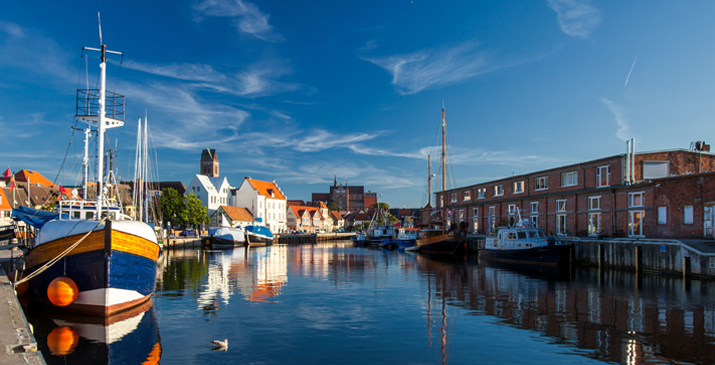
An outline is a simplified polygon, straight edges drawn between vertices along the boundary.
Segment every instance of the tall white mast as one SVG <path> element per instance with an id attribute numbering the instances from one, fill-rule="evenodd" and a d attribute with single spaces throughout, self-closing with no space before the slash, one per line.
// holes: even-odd
<path id="1" fill-rule="evenodd" d="M 140 117 L 138 121 L 137 134 L 137 139 L 135 157 L 135 170 L 134 177 L 133 196 L 133 200 L 135 208 L 134 215 L 134 219 L 141 220 L 141 196 L 139 192 L 140 188 L 141 174 L 141 167 L 140 163 L 141 159 L 141 127 L 142 123 Z"/>
<path id="2" fill-rule="evenodd" d="M 100 49 L 85 47 L 83 48 L 87 50 L 98 51 L 101 53 L 100 60 L 100 87 L 98 96 L 91 94 L 88 89 L 84 97 L 88 100 L 93 100 L 96 96 L 99 109 L 96 116 L 90 106 L 83 110 L 78 110 L 77 116 L 78 120 L 91 126 L 96 126 L 97 130 L 97 177 L 96 217 L 99 219 L 101 215 L 103 200 L 104 196 L 103 192 L 104 172 L 104 141 L 106 129 L 122 126 L 124 124 L 123 117 L 123 106 L 124 108 L 123 96 L 114 94 L 113 95 L 112 117 L 106 117 L 106 53 L 123 54 L 120 52 L 110 51 L 106 50 L 106 45 L 102 44 L 101 21 L 99 25 L 100 43 Z"/>
<path id="3" fill-rule="evenodd" d="M 148 173 L 148 117 L 145 109 L 144 131 L 143 140 L 143 168 L 142 181 L 143 185 L 142 189 L 143 193 L 144 209 L 144 222 L 147 223 L 149 219 L 148 214 L 148 208 L 149 202 L 147 181 Z"/>

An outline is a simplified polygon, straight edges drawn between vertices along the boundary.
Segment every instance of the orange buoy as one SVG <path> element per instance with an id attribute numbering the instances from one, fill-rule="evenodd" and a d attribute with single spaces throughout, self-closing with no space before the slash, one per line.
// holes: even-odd
<path id="1" fill-rule="evenodd" d="M 77 332 L 73 327 L 67 326 L 55 327 L 48 336 L 47 339 L 47 344 L 52 354 L 58 356 L 64 356 L 72 353 L 78 344 L 79 340 L 79 336 Z"/>
<path id="2" fill-rule="evenodd" d="M 72 304 L 77 299 L 79 292 L 78 288 L 74 281 L 67 277 L 57 277 L 48 285 L 47 294 L 48 298 L 54 305 L 62 307 Z"/>

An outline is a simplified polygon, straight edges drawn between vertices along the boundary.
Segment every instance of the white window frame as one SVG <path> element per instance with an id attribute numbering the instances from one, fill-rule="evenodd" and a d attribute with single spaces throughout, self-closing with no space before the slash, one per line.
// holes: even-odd
<path id="1" fill-rule="evenodd" d="M 477 189 L 477 199 L 485 199 L 486 197 L 486 188 L 481 188 Z"/>
<path id="2" fill-rule="evenodd" d="M 494 196 L 502 196 L 504 195 L 503 186 L 504 185 L 495 185 L 494 188 Z"/>
<path id="3" fill-rule="evenodd" d="M 509 204 L 508 207 L 508 213 L 509 215 L 513 215 L 516 214 L 516 205 L 514 204 Z"/>
<path id="4" fill-rule="evenodd" d="M 537 191 L 547 190 L 548 188 L 548 176 L 545 176 L 541 177 L 535 178 L 534 184 L 534 190 Z"/>
<path id="5" fill-rule="evenodd" d="M 601 230 L 601 214 L 600 212 L 598 213 L 588 213 L 588 235 L 591 236 L 597 236 L 600 234 Z M 596 219 L 596 223 L 594 226 L 594 217 Z"/>
<path id="6" fill-rule="evenodd" d="M 495 228 L 496 218 L 496 206 L 489 206 L 489 214 L 491 217 L 491 222 L 488 222 L 488 227 L 489 225 L 490 229 L 494 229 Z"/>
<path id="7" fill-rule="evenodd" d="M 684 206 L 683 211 L 683 224 L 693 224 L 694 222 L 694 210 L 692 205 L 688 205 L 690 206 Z"/>
<path id="8" fill-rule="evenodd" d="M 473 218 L 478 218 L 478 208 L 473 208 Z"/>
<path id="9" fill-rule="evenodd" d="M 464 215 L 465 211 L 464 209 L 460 209 L 459 212 L 459 222 L 460 222 L 464 221 L 465 213 Z"/>
<path id="10" fill-rule="evenodd" d="M 567 199 L 557 199 L 556 202 L 556 212 L 566 212 L 566 207 Z"/>
<path id="11" fill-rule="evenodd" d="M 556 231 L 557 235 L 566 235 L 566 215 L 564 214 L 558 214 L 556 217 Z"/>
<path id="12" fill-rule="evenodd" d="M 578 183 L 578 172 L 576 171 L 569 171 L 571 172 L 566 172 L 561 174 L 561 186 L 563 187 L 576 186 Z"/>
<path id="13" fill-rule="evenodd" d="M 589 211 L 597 211 L 601 210 L 601 196 L 592 196 L 594 197 L 589 197 L 588 208 Z"/>
<path id="14" fill-rule="evenodd" d="M 645 211 L 641 210 L 635 210 L 633 211 L 629 211 L 628 220 L 628 233 L 629 237 L 644 237 L 644 229 Z M 636 216 L 639 216 L 638 226 L 636 226 Z"/>
<path id="15" fill-rule="evenodd" d="M 538 214 L 538 208 L 539 202 L 530 202 L 530 213 L 533 214 Z"/>
<path id="16" fill-rule="evenodd" d="M 598 166 L 596 169 L 596 179 L 597 179 L 596 183 L 597 187 L 606 187 L 610 186 L 610 165 L 607 165 L 603 166 Z M 605 169 L 605 183 L 603 180 L 604 171 Z"/>
<path id="17" fill-rule="evenodd" d="M 658 207 L 657 208 L 657 224 L 662 225 L 667 224 L 667 207 L 665 206 L 660 206 Z"/>
<path id="18" fill-rule="evenodd" d="M 457 201 L 457 193 L 451 193 L 451 197 L 450 202 L 452 203 L 456 203 Z"/>
<path id="19" fill-rule="evenodd" d="M 471 201 L 471 192 L 470 190 L 467 190 L 463 191 L 463 201 Z"/>
<path id="20" fill-rule="evenodd" d="M 533 227 L 538 228 L 538 215 L 532 215 L 531 217 L 530 215 L 531 224 Z"/>
<path id="21" fill-rule="evenodd" d="M 644 192 L 632 192 L 634 193 L 629 193 L 628 200 L 629 207 L 644 207 Z M 637 199 L 640 202 L 636 202 Z"/>
<path id="22" fill-rule="evenodd" d="M 513 182 L 513 190 L 512 194 L 520 194 L 524 192 L 524 180 L 520 181 Z"/>

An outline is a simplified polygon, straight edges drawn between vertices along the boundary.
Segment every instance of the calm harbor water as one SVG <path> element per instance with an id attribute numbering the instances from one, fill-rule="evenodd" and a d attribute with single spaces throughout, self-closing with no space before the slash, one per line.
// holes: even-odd
<path id="1" fill-rule="evenodd" d="M 314 245 L 289 245 L 219 251 L 166 250 L 152 303 L 102 324 L 30 307 L 26 312 L 47 363 L 188 364 L 219 363 L 286 364 L 398 364 L 611 363 L 634 364 L 715 363 L 715 283 L 676 279 L 650 275 L 592 269 L 565 270 L 497 265 L 478 261 L 475 257 L 442 257 L 356 247 L 348 241 Z M 213 351 L 210 341 L 227 338 L 230 344 L 226 350 Z"/>

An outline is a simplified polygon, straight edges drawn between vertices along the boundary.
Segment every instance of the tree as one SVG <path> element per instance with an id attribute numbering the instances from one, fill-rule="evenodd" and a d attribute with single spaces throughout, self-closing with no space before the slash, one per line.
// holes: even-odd
<path id="1" fill-rule="evenodd" d="M 328 209 L 331 211 L 339 211 L 340 209 L 338 205 L 332 202 L 329 202 L 327 205 Z"/>
<path id="2" fill-rule="evenodd" d="M 381 202 L 379 203 L 373 204 L 371 208 L 374 209 L 378 209 L 378 205 L 380 209 L 386 210 L 390 208 L 390 205 L 386 204 L 388 203 Z"/>
<path id="3" fill-rule="evenodd" d="M 184 199 L 186 208 L 185 211 L 185 222 L 190 225 L 195 226 L 201 225 L 203 223 L 209 223 L 210 220 L 208 216 L 208 212 L 207 207 L 203 206 L 201 202 L 195 194 L 189 193 Z"/>
<path id="4" fill-rule="evenodd" d="M 160 200 L 162 215 L 164 220 L 176 225 L 181 225 L 185 224 L 185 212 L 186 208 L 183 197 L 173 188 L 166 188 L 162 190 L 162 194 Z"/>

